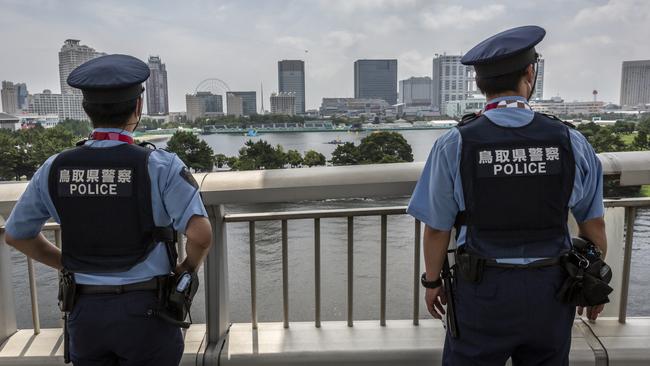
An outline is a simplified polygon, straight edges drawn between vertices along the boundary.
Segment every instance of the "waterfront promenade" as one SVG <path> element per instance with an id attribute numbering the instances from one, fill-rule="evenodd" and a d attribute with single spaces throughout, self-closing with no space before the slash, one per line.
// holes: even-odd
<path id="1" fill-rule="evenodd" d="M 214 246 L 205 264 L 206 324 L 195 324 L 186 334 L 186 348 L 183 365 L 284 365 L 288 364 L 313 365 L 439 365 L 445 333 L 440 322 L 420 319 L 419 307 L 422 297 L 418 282 L 421 265 L 420 245 L 422 225 L 413 220 L 413 260 L 408 269 L 413 275 L 412 282 L 403 284 L 412 290 L 412 316 L 406 319 L 387 319 L 387 280 L 386 263 L 392 259 L 387 255 L 388 233 L 391 229 L 388 217 L 404 214 L 404 206 L 280 212 L 227 213 L 224 204 L 236 203 L 298 202 L 357 197 L 385 197 L 410 195 L 423 166 L 422 162 L 360 166 L 196 174 L 213 226 Z M 650 359 L 650 319 L 626 317 L 634 219 L 637 208 L 650 206 L 649 199 L 607 200 L 608 237 L 610 244 L 608 259 L 614 270 L 613 285 L 616 289 L 602 319 L 593 324 L 575 319 L 571 365 L 647 365 Z M 8 249 L 0 235 L 0 341 L 0 365 L 33 365 L 62 364 L 61 329 L 39 329 L 38 301 L 34 301 L 33 329 L 17 330 Z M 379 311 L 372 320 L 355 320 L 354 315 L 354 263 L 362 260 L 355 251 L 355 217 L 379 216 L 377 254 L 380 258 Z M 347 222 L 342 236 L 347 244 L 346 281 L 339 284 L 342 293 L 346 293 L 346 320 L 333 322 L 321 320 L 321 276 L 327 269 L 321 264 L 321 220 L 340 218 Z M 281 317 L 272 322 L 257 322 L 258 276 L 256 264 L 256 222 L 275 221 L 280 222 L 280 239 L 283 307 Z M 248 286 L 251 308 L 250 321 L 231 324 L 229 317 L 229 308 L 243 305 L 231 302 L 228 292 L 229 279 L 227 229 L 229 223 L 248 223 L 250 278 Z M 621 185 L 650 184 L 650 151 L 599 154 L 606 174 L 620 176 Z M 312 272 L 301 278 L 289 278 L 288 223 L 295 220 L 308 220 L 314 228 L 313 241 L 304 244 L 314 247 Z M 308 281 L 313 284 L 313 320 L 308 322 L 290 322 L 289 293 L 288 288 L 293 281 Z M 25 182 L 0 185 L 0 216 L 6 218 L 25 186 Z M 52 224 L 49 228 L 58 237 L 58 226 Z"/>

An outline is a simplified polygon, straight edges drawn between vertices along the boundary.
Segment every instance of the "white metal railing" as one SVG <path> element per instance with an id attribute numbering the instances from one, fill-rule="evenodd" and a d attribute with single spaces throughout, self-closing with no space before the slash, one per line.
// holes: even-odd
<path id="1" fill-rule="evenodd" d="M 422 163 L 395 164 L 238 172 L 225 172 L 194 175 L 201 186 L 200 190 L 213 228 L 213 246 L 205 264 L 206 339 L 202 364 L 216 364 L 230 325 L 229 314 L 227 244 L 227 224 L 234 222 L 249 222 L 249 245 L 251 249 L 251 281 L 252 323 L 256 323 L 255 230 L 255 222 L 277 220 L 282 222 L 283 319 L 285 326 L 289 326 L 289 317 L 287 281 L 288 253 L 288 222 L 300 218 L 314 220 L 314 248 L 320 253 L 320 220 L 329 217 L 343 217 L 348 219 L 348 279 L 353 276 L 354 216 L 381 216 L 381 257 L 380 266 L 382 271 L 380 301 L 382 301 L 379 317 L 380 324 L 385 323 L 386 280 L 385 276 L 387 216 L 404 214 L 404 207 L 342 210 L 323 210 L 295 212 L 247 214 L 226 214 L 224 204 L 234 203 L 293 202 L 356 197 L 390 197 L 410 195 L 423 167 Z M 622 184 L 650 184 L 650 152 L 600 154 L 604 173 L 620 175 Z M 634 219 L 638 207 L 650 206 L 650 200 L 645 199 L 606 200 L 606 207 L 623 207 L 625 211 L 626 231 L 619 310 L 619 321 L 625 322 Z M 6 217 L 25 187 L 24 183 L 0 185 L 0 216 Z M 417 283 L 419 271 L 419 249 L 421 225 L 415 221 L 413 287 L 413 322 L 417 325 L 419 296 Z M 316 275 L 314 296 L 316 304 L 314 323 L 317 328 L 320 324 L 320 254 L 315 256 L 314 269 Z M 348 325 L 354 325 L 351 311 L 353 282 L 348 280 Z M 0 338 L 5 337 L 11 326 L 1 324 L 4 320 L 0 313 L 0 325 L 8 329 L 0 329 Z M 7 277 L 0 279 L 0 293 L 6 293 Z M 12 305 L 0 304 L 6 310 L 14 311 Z M 7 276 L 5 268 L 1 268 L 0 276 Z M 38 319 L 34 316 L 35 328 Z M 6 255 L 0 260 L 7 261 Z M 56 228 L 55 224 L 47 228 Z"/>

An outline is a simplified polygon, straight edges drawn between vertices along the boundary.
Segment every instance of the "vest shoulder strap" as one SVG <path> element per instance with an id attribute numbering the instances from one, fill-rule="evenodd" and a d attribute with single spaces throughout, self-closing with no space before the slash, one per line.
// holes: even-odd
<path id="1" fill-rule="evenodd" d="M 538 113 L 553 120 L 555 120 L 560 122 L 566 126 L 572 129 L 576 129 L 575 125 L 569 122 L 564 121 L 558 117 L 554 115 L 540 112 L 535 112 Z"/>
<path id="2" fill-rule="evenodd" d="M 459 126 L 463 126 L 477 119 L 477 118 L 482 115 L 479 113 L 468 113 L 464 115 L 463 115 L 459 124 L 457 125 Z"/>
<path id="3" fill-rule="evenodd" d="M 157 149 L 156 145 L 152 143 L 147 141 L 144 141 L 137 144 L 138 146 L 152 150 L 156 150 Z"/>

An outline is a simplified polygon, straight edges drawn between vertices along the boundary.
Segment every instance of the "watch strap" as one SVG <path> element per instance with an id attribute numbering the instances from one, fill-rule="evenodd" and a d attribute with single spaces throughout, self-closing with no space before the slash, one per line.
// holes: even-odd
<path id="1" fill-rule="evenodd" d="M 437 280 L 431 281 L 426 280 L 426 272 L 424 272 L 421 277 L 421 282 L 422 286 L 426 288 L 433 289 L 437 288 L 441 286 L 443 282 L 441 277 L 440 276 Z"/>

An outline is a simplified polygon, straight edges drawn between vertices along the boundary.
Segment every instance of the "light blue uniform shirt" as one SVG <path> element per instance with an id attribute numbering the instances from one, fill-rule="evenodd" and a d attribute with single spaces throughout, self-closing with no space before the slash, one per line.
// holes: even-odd
<path id="1" fill-rule="evenodd" d="M 162 150 L 153 150 L 149 157 L 148 168 L 151 184 L 153 218 L 155 226 L 168 226 L 173 224 L 175 230 L 184 233 L 189 220 L 193 215 L 207 216 L 199 191 L 184 179 L 180 174 L 185 165 L 175 154 Z M 53 155 L 38 169 L 14 208 L 6 224 L 6 233 L 17 239 L 27 239 L 37 236 L 46 221 L 51 218 L 61 223 L 49 194 L 48 183 L 49 170 L 57 155 Z M 169 274 L 171 270 L 166 247 L 163 243 L 159 243 L 144 261 L 136 265 L 126 272 L 93 274 L 75 273 L 76 283 L 99 285 L 121 285 L 145 281 L 157 276 Z M 85 143 L 87 146 L 101 148 L 115 146 L 126 142 L 114 140 L 90 140 Z M 97 132 L 116 132 L 131 136 L 130 132 L 111 128 L 97 128 Z"/>
<path id="2" fill-rule="evenodd" d="M 431 228 L 444 231 L 451 230 L 458 212 L 465 210 L 464 199 L 460 172 L 461 136 L 458 128 L 453 128 L 436 140 L 410 200 L 407 212 Z M 603 196 L 602 166 L 593 149 L 581 133 L 571 128 L 570 138 L 576 164 L 574 185 L 569 202 L 569 206 L 578 223 L 604 215 Z M 503 127 L 521 127 L 531 122 L 534 116 L 534 111 L 521 108 L 495 108 L 482 113 L 492 122 Z M 498 259 L 499 262 L 521 264 L 528 263 L 542 258 L 511 258 L 507 259 Z M 463 245 L 465 241 L 466 227 L 462 226 L 456 245 Z M 490 100 L 488 104 L 504 100 L 516 100 L 527 101 L 522 97 L 503 97 Z"/>

